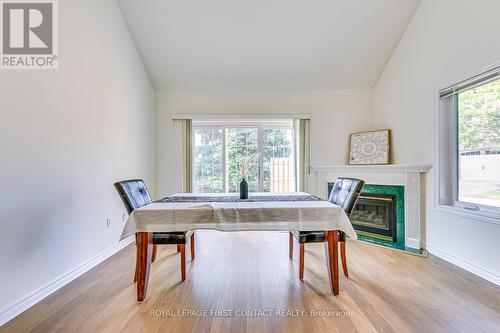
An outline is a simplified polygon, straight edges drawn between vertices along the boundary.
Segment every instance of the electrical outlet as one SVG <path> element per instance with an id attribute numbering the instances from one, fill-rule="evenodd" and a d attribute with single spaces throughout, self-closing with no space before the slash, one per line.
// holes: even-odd
<path id="1" fill-rule="evenodd" d="M 109 228 L 110 228 L 111 224 L 111 219 L 107 218 L 106 221 L 106 227 Z"/>
<path id="2" fill-rule="evenodd" d="M 122 213 L 122 222 L 125 222 L 127 218 L 127 215 L 124 213 Z"/>

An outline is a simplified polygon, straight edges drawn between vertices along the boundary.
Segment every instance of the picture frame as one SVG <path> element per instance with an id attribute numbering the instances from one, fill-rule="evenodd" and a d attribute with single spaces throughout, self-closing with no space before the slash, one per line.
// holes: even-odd
<path id="1" fill-rule="evenodd" d="M 383 165 L 390 164 L 390 129 L 380 129 L 382 130 L 377 130 L 354 133 L 350 134 L 349 165 Z"/>

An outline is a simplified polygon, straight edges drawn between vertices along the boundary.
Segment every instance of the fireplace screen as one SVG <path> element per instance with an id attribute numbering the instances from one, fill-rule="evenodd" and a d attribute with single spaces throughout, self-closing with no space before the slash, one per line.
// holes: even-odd
<path id="1" fill-rule="evenodd" d="M 350 217 L 351 222 L 355 230 L 383 236 L 381 238 L 397 242 L 396 225 L 396 214 L 395 207 L 396 197 L 392 195 L 368 194 L 361 194 L 358 200 L 356 206 Z"/>

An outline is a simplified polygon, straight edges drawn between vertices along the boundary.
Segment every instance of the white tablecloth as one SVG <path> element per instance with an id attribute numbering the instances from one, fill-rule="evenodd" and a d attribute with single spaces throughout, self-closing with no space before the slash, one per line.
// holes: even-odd
<path id="1" fill-rule="evenodd" d="M 240 202 L 159 202 L 149 204 L 133 211 L 126 222 L 121 238 L 121 240 L 137 232 L 179 232 L 198 229 L 213 229 L 223 231 L 255 231 L 266 230 L 285 231 L 292 230 L 307 231 L 330 230 L 341 230 L 349 237 L 353 239 L 358 238 L 347 216 L 342 208 L 330 202 L 322 201 L 288 201 Z M 215 196 L 240 195 L 224 193 L 219 194 L 197 193 L 180 193 L 173 196 Z M 300 192 L 292 192 L 288 193 L 251 193 L 260 196 L 270 195 L 274 196 L 282 194 L 287 196 L 296 195 L 303 196 L 308 194 Z"/>

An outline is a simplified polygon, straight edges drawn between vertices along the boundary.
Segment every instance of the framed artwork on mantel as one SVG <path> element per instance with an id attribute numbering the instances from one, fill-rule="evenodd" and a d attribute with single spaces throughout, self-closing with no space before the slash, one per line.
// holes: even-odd
<path id="1" fill-rule="evenodd" d="M 371 131 L 350 134 L 350 149 L 349 164 L 354 165 L 376 165 L 389 164 L 390 152 L 390 129 L 385 129 L 381 130 Z"/>

